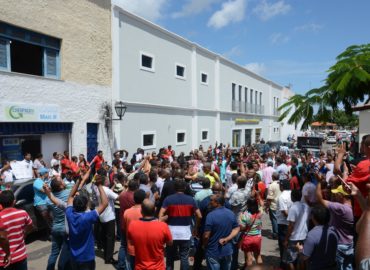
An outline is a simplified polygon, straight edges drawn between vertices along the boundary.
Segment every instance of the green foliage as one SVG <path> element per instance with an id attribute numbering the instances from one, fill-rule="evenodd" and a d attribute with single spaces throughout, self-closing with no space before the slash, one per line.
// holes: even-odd
<path id="1" fill-rule="evenodd" d="M 282 111 L 279 122 L 288 117 L 290 112 L 294 111 L 288 119 L 288 123 L 297 125 L 302 122 L 301 129 L 307 129 L 312 122 L 316 120 L 323 122 L 335 122 L 331 117 L 341 110 L 338 109 L 343 106 L 345 111 L 348 116 L 352 115 L 352 106 L 364 101 L 370 94 L 370 44 L 354 45 L 349 47 L 336 58 L 337 62 L 333 66 L 329 68 L 327 77 L 325 83 L 322 87 L 309 90 L 305 95 L 297 95 L 292 97 L 278 109 Z M 314 108 L 319 108 L 315 114 Z"/>

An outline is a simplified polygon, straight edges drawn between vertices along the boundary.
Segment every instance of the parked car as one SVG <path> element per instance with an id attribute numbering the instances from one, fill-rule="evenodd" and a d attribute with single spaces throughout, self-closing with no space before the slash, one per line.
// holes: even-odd
<path id="1" fill-rule="evenodd" d="M 14 193 L 16 201 L 15 207 L 19 209 L 25 210 L 29 215 L 32 220 L 34 227 L 34 231 L 39 231 L 46 230 L 47 226 L 46 222 L 39 213 L 34 206 L 34 192 L 33 185 L 34 179 L 30 179 L 25 181 L 18 181 L 16 180 L 12 186 L 12 189 Z"/>
<path id="2" fill-rule="evenodd" d="M 337 142 L 336 136 L 328 136 L 327 139 L 326 143 L 327 142 L 329 144 L 336 144 Z"/>

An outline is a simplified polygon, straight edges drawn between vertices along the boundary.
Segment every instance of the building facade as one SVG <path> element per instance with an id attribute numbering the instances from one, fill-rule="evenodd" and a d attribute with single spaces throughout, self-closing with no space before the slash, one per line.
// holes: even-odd
<path id="1" fill-rule="evenodd" d="M 34 156 L 38 153 L 43 153 L 45 162 L 49 165 L 53 151 L 62 152 L 68 149 L 72 155 L 84 154 L 91 158 L 98 148 L 111 155 L 112 140 L 107 123 L 101 116 L 100 112 L 105 104 L 111 104 L 112 61 L 111 56 L 111 5 L 109 1 L 90 0 L 86 1 L 62 1 L 54 0 L 30 2 L 25 0 L 15 1 L 0 0 L 0 116 L 0 148 L 1 158 L 12 159 L 21 159 L 24 152 L 30 152 Z"/>
<path id="2" fill-rule="evenodd" d="M 202 145 L 204 148 L 219 142 L 235 147 L 256 142 L 262 139 L 266 141 L 286 141 L 287 133 L 295 131 L 294 127 L 278 122 L 279 114 L 277 108 L 293 93 L 288 89 L 253 73 L 221 56 L 126 11 L 117 4 L 113 4 L 112 17 L 113 100 L 121 100 L 128 106 L 123 121 L 114 123 L 114 134 L 117 147 L 123 147 L 132 152 L 138 147 L 148 151 L 157 150 L 163 146 L 172 145 L 178 152 L 182 151 L 187 152 Z M 281 128 L 287 128 L 284 133 Z"/>

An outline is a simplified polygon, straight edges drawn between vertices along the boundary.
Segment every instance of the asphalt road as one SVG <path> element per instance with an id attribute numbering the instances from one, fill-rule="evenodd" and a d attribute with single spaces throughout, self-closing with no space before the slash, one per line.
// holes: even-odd
<path id="1" fill-rule="evenodd" d="M 41 240 L 42 236 L 40 233 L 29 236 L 31 237 L 28 240 L 27 248 L 28 258 L 28 270 L 41 270 L 46 268 L 48 257 L 50 253 L 51 247 L 51 242 L 45 240 Z M 278 266 L 279 258 L 279 254 L 277 240 L 272 240 L 267 237 L 271 232 L 271 225 L 267 214 L 265 214 L 263 218 L 263 229 L 262 252 L 264 263 L 275 266 Z M 97 250 L 96 253 L 96 269 L 98 270 L 102 269 L 106 270 L 115 269 L 112 265 L 108 265 L 104 264 L 104 260 L 102 258 L 102 252 Z M 118 257 L 119 244 L 120 243 L 116 242 L 114 259 Z M 242 265 L 244 262 L 244 255 L 241 251 L 239 254 L 239 263 Z M 178 260 L 175 265 L 175 269 L 180 269 Z M 190 265 L 192 265 L 192 261 L 190 257 Z"/>

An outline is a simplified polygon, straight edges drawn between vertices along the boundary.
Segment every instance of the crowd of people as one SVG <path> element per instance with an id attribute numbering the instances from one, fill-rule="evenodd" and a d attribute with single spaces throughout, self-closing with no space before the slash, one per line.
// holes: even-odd
<path id="1" fill-rule="evenodd" d="M 181 153 L 177 156 L 171 146 L 162 149 L 158 152 L 145 153 L 141 148 L 131 156 L 126 150 L 115 151 L 111 165 L 106 162 L 101 150 L 89 163 L 82 155 L 70 157 L 68 150 L 62 154 L 54 153 L 48 169 L 40 153 L 32 162 L 30 153 L 25 154 L 25 162 L 29 165 L 34 175 L 34 206 L 46 223 L 51 241 L 51 250 L 46 269 L 95 269 L 95 250 L 102 250 L 105 263 L 112 264 L 118 269 L 142 270 L 173 269 L 176 260 L 180 260 L 180 269 L 200 269 L 205 265 L 210 269 L 298 269 L 329 270 L 370 269 L 370 200 L 368 183 L 370 174 L 370 135 L 364 137 L 361 143 L 361 153 L 356 157 L 340 144 L 337 149 L 321 152 L 318 158 L 308 151 L 290 151 L 284 148 L 262 153 L 257 146 L 244 146 L 236 150 L 220 143 L 203 150 L 201 146 L 187 154 Z M 5 160 L 1 169 L 0 218 L 0 269 L 27 269 L 27 253 L 24 239 L 32 230 L 32 221 L 26 212 L 15 207 L 16 200 L 12 191 L 13 180 L 10 163 Z M 271 233 L 266 236 L 278 242 L 280 253 L 280 266 L 273 266 L 263 260 L 261 253 L 262 233 L 264 215 L 271 220 Z M 120 241 L 118 258 L 114 258 L 115 241 Z M 240 250 L 244 255 L 244 261 L 239 258 Z"/>

